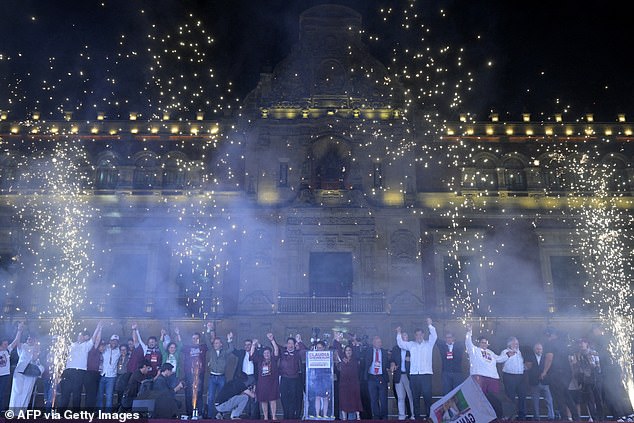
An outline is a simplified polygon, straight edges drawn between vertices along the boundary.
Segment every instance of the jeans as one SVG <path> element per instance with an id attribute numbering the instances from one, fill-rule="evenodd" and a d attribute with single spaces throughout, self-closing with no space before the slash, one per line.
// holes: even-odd
<path id="1" fill-rule="evenodd" d="M 216 416 L 215 397 L 218 392 L 222 389 L 225 384 L 226 379 L 224 375 L 215 375 L 211 374 L 209 380 L 208 394 L 207 398 L 208 414 L 207 413 L 208 418 L 213 418 Z"/>
<path id="2" fill-rule="evenodd" d="M 113 395 L 115 384 L 117 377 L 102 377 L 99 382 L 97 398 L 97 408 L 102 409 L 103 407 L 103 401 L 104 393 L 106 398 L 105 403 L 105 411 L 109 413 L 112 409 L 113 401 Z"/>
<path id="3" fill-rule="evenodd" d="M 534 410 L 534 415 L 533 420 L 540 420 L 540 396 L 542 393 L 547 406 L 547 414 L 548 420 L 554 420 L 555 418 L 554 412 L 553 399 L 551 394 L 549 385 L 545 385 L 541 384 L 535 385 L 530 387 Z"/>
<path id="4" fill-rule="evenodd" d="M 219 412 L 223 413 L 227 412 L 231 412 L 231 418 L 239 418 L 242 413 L 248 402 L 249 398 L 246 394 L 240 394 L 232 397 L 228 400 L 222 404 L 218 404 L 216 408 Z"/>

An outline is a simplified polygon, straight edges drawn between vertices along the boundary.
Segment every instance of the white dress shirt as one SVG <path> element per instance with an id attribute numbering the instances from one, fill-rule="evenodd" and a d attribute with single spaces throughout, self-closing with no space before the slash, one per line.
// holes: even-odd
<path id="1" fill-rule="evenodd" d="M 73 369 L 86 370 L 87 366 L 88 352 L 92 349 L 93 345 L 93 341 L 92 338 L 87 341 L 82 343 L 74 342 L 70 345 L 69 353 L 66 364 L 66 369 Z"/>
<path id="2" fill-rule="evenodd" d="M 397 343 L 400 348 L 405 350 L 410 351 L 410 375 L 433 374 L 433 368 L 432 363 L 433 351 L 437 338 L 437 333 L 435 328 L 431 325 L 428 327 L 430 334 L 428 340 L 424 340 L 421 342 L 412 341 L 404 342 L 399 332 L 397 335 Z"/>
<path id="3" fill-rule="evenodd" d="M 508 348 L 500 352 L 500 361 L 498 362 L 504 363 L 502 371 L 509 374 L 523 374 L 525 369 L 524 360 L 522 356 L 521 351 Z M 510 357 L 507 356 L 507 352 L 512 352 L 510 351 L 515 351 L 516 354 Z"/>
<path id="4" fill-rule="evenodd" d="M 120 355 L 120 351 L 118 347 L 113 349 L 108 345 L 102 353 L 103 365 L 103 369 L 100 376 L 111 378 L 117 376 L 117 366 Z"/>

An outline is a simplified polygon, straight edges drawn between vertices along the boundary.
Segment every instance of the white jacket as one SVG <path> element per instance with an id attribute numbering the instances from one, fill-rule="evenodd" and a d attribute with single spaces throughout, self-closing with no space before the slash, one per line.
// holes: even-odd
<path id="1" fill-rule="evenodd" d="M 497 369 L 497 362 L 501 362 L 502 357 L 497 355 L 492 351 L 488 349 L 483 349 L 473 344 L 472 339 L 472 331 L 467 331 L 466 336 L 465 345 L 469 356 L 470 364 L 470 375 L 477 375 L 484 376 L 495 379 L 499 379 L 499 375 Z"/>

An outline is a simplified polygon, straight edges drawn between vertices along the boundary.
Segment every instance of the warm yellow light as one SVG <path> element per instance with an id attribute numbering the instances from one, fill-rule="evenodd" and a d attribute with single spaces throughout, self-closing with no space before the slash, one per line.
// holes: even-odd
<path id="1" fill-rule="evenodd" d="M 605 135 L 607 136 L 611 136 L 613 132 L 612 133 L 612 129 L 608 128 L 606 128 L 605 131 Z"/>
<path id="2" fill-rule="evenodd" d="M 72 126 L 71 129 L 71 133 L 74 134 L 78 133 L 78 127 L 76 126 Z"/>
<path id="3" fill-rule="evenodd" d="M 454 135 L 454 130 L 450 128 L 447 128 L 447 134 L 450 135 Z"/>
<path id="4" fill-rule="evenodd" d="M 632 134 L 632 130 L 628 128 L 627 130 L 626 128 L 624 132 L 626 136 L 631 136 Z"/>
<path id="5" fill-rule="evenodd" d="M 524 123 L 525 122 L 530 122 L 530 113 L 524 113 L 522 115 Z"/>
<path id="6" fill-rule="evenodd" d="M 99 128 L 98 127 L 94 127 L 91 129 L 91 133 L 93 134 L 97 134 L 99 132 Z"/>
<path id="7" fill-rule="evenodd" d="M 129 115 L 129 119 L 133 121 L 136 120 L 137 120 L 137 113 L 135 112 L 130 112 Z"/>
<path id="8" fill-rule="evenodd" d="M 469 135 L 473 135 L 474 133 L 474 128 L 472 127 L 468 128 L 467 127 L 466 134 Z"/>
<path id="9" fill-rule="evenodd" d="M 565 130 L 565 134 L 568 136 L 574 135 L 573 134 L 573 130 L 572 128 L 568 128 Z"/>
<path id="10" fill-rule="evenodd" d="M 261 117 L 264 119 L 268 118 L 269 113 L 268 109 L 264 108 L 262 108 L 261 111 Z"/>
<path id="11" fill-rule="evenodd" d="M 586 127 L 584 132 L 585 132 L 586 135 L 593 135 L 594 133 L 594 131 L 592 127 Z"/>
<path id="12" fill-rule="evenodd" d="M 545 134 L 549 136 L 552 136 L 553 134 L 553 129 L 549 127 L 545 128 Z"/>
<path id="13" fill-rule="evenodd" d="M 219 127 L 220 126 L 216 125 L 214 126 L 210 129 L 210 133 L 213 135 L 217 134 L 219 131 Z"/>
<path id="14" fill-rule="evenodd" d="M 40 113 L 38 111 L 34 111 L 32 114 L 32 119 L 35 120 L 39 120 L 40 118 Z"/>
<path id="15" fill-rule="evenodd" d="M 196 115 L 196 120 L 200 121 L 204 120 L 204 112 L 197 112 Z"/>
<path id="16" fill-rule="evenodd" d="M 164 112 L 163 115 L 163 120 L 165 121 L 170 119 L 170 116 L 168 112 Z"/>
<path id="17" fill-rule="evenodd" d="M 111 129 L 109 132 L 110 135 L 115 135 L 117 134 L 117 130 L 115 129 Z"/>
<path id="18" fill-rule="evenodd" d="M 618 121 L 620 122 L 624 122 L 626 121 L 626 117 L 625 114 L 618 114 Z"/>
<path id="19" fill-rule="evenodd" d="M 499 120 L 499 114 L 495 113 L 492 113 L 490 116 L 491 121 L 494 122 L 498 122 Z"/>
<path id="20" fill-rule="evenodd" d="M 459 120 L 461 121 L 459 122 L 466 122 L 467 120 L 467 115 L 465 114 L 460 114 Z"/>
<path id="21" fill-rule="evenodd" d="M 175 126 L 172 126 L 170 132 L 173 134 L 178 134 L 179 132 L 179 127 L 177 125 L 173 125 Z"/>
<path id="22" fill-rule="evenodd" d="M 72 116 L 73 112 L 67 112 L 69 111 L 65 112 L 64 113 L 64 118 L 67 122 L 68 121 L 72 120 Z"/>
<path id="23" fill-rule="evenodd" d="M 555 114 L 555 121 L 558 122 L 562 122 L 562 114 Z"/>
<path id="24" fill-rule="evenodd" d="M 136 128 L 133 128 L 129 131 L 133 134 L 137 134 L 139 132 L 138 128 L 134 127 Z"/>
<path id="25" fill-rule="evenodd" d="M 54 126 L 50 128 L 50 132 L 54 134 L 57 134 L 59 132 L 59 128 L 55 126 Z"/>
<path id="26" fill-rule="evenodd" d="M 486 134 L 488 135 L 492 135 L 494 134 L 494 130 L 492 126 L 491 128 L 490 126 L 486 128 Z"/>
<path id="27" fill-rule="evenodd" d="M 105 116 L 106 115 L 102 112 L 98 112 L 97 116 L 97 120 L 104 120 Z"/>
<path id="28" fill-rule="evenodd" d="M 15 126 L 14 126 L 12 127 L 11 128 L 11 133 L 16 134 L 19 132 L 19 127 Z"/>
<path id="29" fill-rule="evenodd" d="M 35 127 L 34 126 L 31 130 L 31 133 L 35 134 L 39 132 L 39 128 Z"/>
<path id="30" fill-rule="evenodd" d="M 529 128 L 527 128 L 526 131 L 526 135 L 528 136 L 532 136 L 534 133 L 533 129 Z"/>
<path id="31" fill-rule="evenodd" d="M 150 132 L 153 134 L 157 134 L 159 131 L 158 127 L 151 127 Z"/>
<path id="32" fill-rule="evenodd" d="M 384 204 L 390 206 L 398 206 L 402 205 L 404 201 L 404 197 L 402 192 L 397 191 L 389 191 L 384 193 L 383 198 Z"/>
<path id="33" fill-rule="evenodd" d="M 507 128 L 505 132 L 506 132 L 507 135 L 513 135 L 513 128 Z"/>
<path id="34" fill-rule="evenodd" d="M 1 112 L 0 115 L 0 120 L 7 120 L 8 116 L 7 112 Z"/>
<path id="35" fill-rule="evenodd" d="M 194 135 L 197 135 L 199 131 L 199 129 L 195 127 L 193 127 L 190 129 L 190 133 Z"/>
<path id="36" fill-rule="evenodd" d="M 353 117 L 355 118 L 359 118 L 360 116 L 360 110 L 356 108 L 354 110 L 353 108 L 352 114 L 353 112 Z"/>
<path id="37" fill-rule="evenodd" d="M 588 113 L 587 115 L 586 113 L 586 118 L 588 122 L 593 122 L 594 120 L 593 114 L 592 113 Z"/>
<path id="38" fill-rule="evenodd" d="M 335 110 L 331 109 L 327 110 L 327 115 L 330 116 L 334 116 L 335 114 Z"/>

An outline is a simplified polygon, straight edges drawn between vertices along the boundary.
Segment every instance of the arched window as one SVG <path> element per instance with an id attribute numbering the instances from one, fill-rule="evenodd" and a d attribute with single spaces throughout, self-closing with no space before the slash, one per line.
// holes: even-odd
<path id="1" fill-rule="evenodd" d="M 186 179 L 187 171 L 184 160 L 178 157 L 170 156 L 164 163 L 162 178 L 162 185 L 163 189 L 174 189 L 178 190 L 183 189 L 186 185 Z"/>
<path id="2" fill-rule="evenodd" d="M 496 165 L 492 158 L 485 156 L 480 156 L 475 163 L 475 172 L 476 188 L 480 190 L 493 191 L 498 191 L 498 181 Z"/>
<path id="3" fill-rule="evenodd" d="M 520 160 L 513 158 L 507 159 L 504 163 L 504 182 L 506 190 L 515 191 L 525 191 L 527 187 L 526 178 L 526 174 L 524 168 L 524 164 Z"/>
<path id="4" fill-rule="evenodd" d="M 563 175 L 564 169 L 560 161 L 551 157 L 552 158 L 547 158 L 541 161 L 540 172 L 544 188 L 545 187 L 549 191 L 559 191 L 563 190 Z"/>
<path id="5" fill-rule="evenodd" d="M 108 189 L 115 189 L 118 183 L 119 175 L 116 165 L 114 157 L 110 156 L 102 158 L 98 163 L 95 175 L 95 189 L 101 190 Z"/>
<path id="6" fill-rule="evenodd" d="M 136 160 L 135 167 L 133 177 L 133 189 L 152 189 L 154 188 L 157 175 L 157 162 L 156 158 L 150 155 L 145 155 Z"/>
<path id="7" fill-rule="evenodd" d="M 346 165 L 344 160 L 334 146 L 331 146 L 318 163 L 316 170 L 316 183 L 315 185 L 317 189 L 324 189 L 329 190 L 344 189 L 345 185 L 344 181 L 346 176 Z"/>

